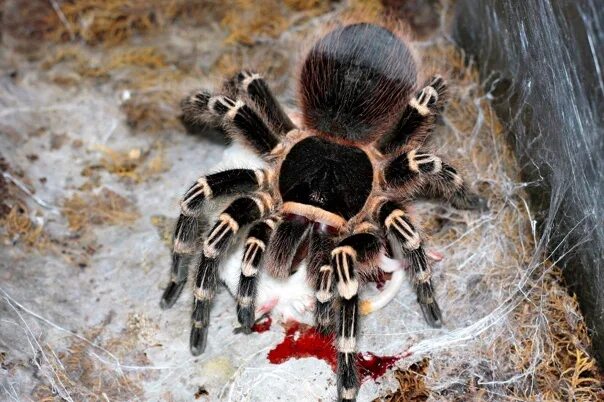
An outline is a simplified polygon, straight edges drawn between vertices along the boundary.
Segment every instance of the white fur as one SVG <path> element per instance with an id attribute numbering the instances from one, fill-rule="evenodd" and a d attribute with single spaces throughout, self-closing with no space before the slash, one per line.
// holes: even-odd
<path id="1" fill-rule="evenodd" d="M 278 280 L 269 276 L 260 269 L 258 280 L 258 290 L 256 302 L 257 318 L 267 309 L 271 311 L 271 316 L 278 321 L 284 321 L 293 320 L 312 325 L 314 321 L 314 309 L 315 297 L 314 290 L 306 283 L 306 264 L 302 263 L 298 271 L 286 280 Z M 239 168 L 262 169 L 267 167 L 263 160 L 238 143 L 233 143 L 225 149 L 222 161 L 216 166 L 216 170 L 221 170 L 233 168 Z M 237 295 L 237 290 L 243 254 L 243 241 L 236 250 L 228 255 L 220 272 L 219 276 L 225 283 L 233 295 Z"/>
<path id="2" fill-rule="evenodd" d="M 314 323 L 314 290 L 306 283 L 306 264 L 303 263 L 295 274 L 284 280 L 280 280 L 273 278 L 261 270 L 258 277 L 258 291 L 256 301 L 256 310 L 258 318 L 268 308 L 271 312 L 272 318 L 282 322 L 293 320 L 311 325 Z M 235 252 L 230 254 L 225 261 L 220 273 L 220 277 L 225 283 L 232 294 L 236 295 L 241 271 L 241 262 L 244 250 L 239 246 Z"/>

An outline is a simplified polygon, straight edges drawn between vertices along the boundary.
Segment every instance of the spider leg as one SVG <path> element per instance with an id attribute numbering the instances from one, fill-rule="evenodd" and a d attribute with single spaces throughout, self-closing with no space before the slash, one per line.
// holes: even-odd
<path id="1" fill-rule="evenodd" d="M 335 273 L 336 287 L 338 295 L 338 305 L 336 326 L 337 330 L 337 337 L 336 344 L 338 360 L 337 372 L 338 378 L 338 398 L 342 401 L 354 401 L 358 392 L 359 382 L 355 361 L 356 343 L 359 316 L 358 295 L 359 281 L 357 273 L 357 265 L 372 260 L 378 256 L 382 243 L 377 234 L 370 232 L 360 232 L 343 239 L 331 253 L 332 260 L 331 265 Z"/>
<path id="2" fill-rule="evenodd" d="M 471 191 L 462 177 L 455 168 L 437 156 L 420 149 L 413 149 L 394 158 L 387 164 L 384 170 L 384 178 L 388 187 L 402 187 L 408 184 L 412 184 L 408 190 L 416 197 L 437 199 L 450 202 L 456 208 L 470 210 L 487 210 L 486 200 Z"/>
<path id="3" fill-rule="evenodd" d="M 188 96 L 182 99 L 180 105 L 182 113 L 180 118 L 187 131 L 194 133 L 202 131 L 207 127 L 221 131 L 226 135 L 221 126 L 221 122 L 219 117 L 211 113 L 208 109 L 208 102 L 212 95 L 210 92 L 204 89 L 201 89 L 194 92 Z"/>
<path id="4" fill-rule="evenodd" d="M 330 264 L 331 256 L 330 254 L 335 246 L 332 237 L 324 233 L 317 232 L 313 232 L 310 237 L 309 257 L 308 266 L 308 275 L 314 287 L 316 300 L 315 309 L 315 318 L 318 331 L 323 334 L 330 334 L 334 332 L 333 306 L 335 289 L 335 285 L 333 269 Z"/>
<path id="5" fill-rule="evenodd" d="M 279 138 L 256 110 L 242 100 L 223 95 L 212 96 L 209 92 L 202 90 L 184 99 L 181 103 L 183 114 L 182 119 L 186 126 L 193 126 L 206 125 L 224 128 L 229 136 L 241 140 L 261 155 L 268 155 L 280 142 Z"/>
<path id="6" fill-rule="evenodd" d="M 194 298 L 192 318 L 192 327 L 190 337 L 190 347 L 192 355 L 198 355 L 205 351 L 209 321 L 211 303 L 215 293 L 218 281 L 218 269 L 221 259 L 231 243 L 233 238 L 242 226 L 252 223 L 262 218 L 271 209 L 271 201 L 266 193 L 257 193 L 253 195 L 241 197 L 235 200 L 220 214 L 217 222 L 209 232 L 203 244 L 203 250 L 195 280 Z"/>
<path id="7" fill-rule="evenodd" d="M 264 186 L 267 180 L 267 171 L 260 169 L 255 170 L 249 169 L 230 169 L 200 177 L 187 191 L 182 198 L 181 205 L 182 214 L 189 216 L 199 216 L 202 214 L 204 205 L 210 200 L 217 197 L 238 193 L 254 191 Z"/>
<path id="8" fill-rule="evenodd" d="M 447 88 L 445 80 L 441 76 L 435 75 L 425 82 L 425 86 L 410 100 L 401 117 L 392 132 L 379 141 L 378 146 L 378 150 L 384 154 L 392 152 L 405 145 L 413 145 L 418 146 L 422 145 L 426 138 L 433 130 L 435 126 L 437 117 L 444 107 L 446 100 Z"/>
<path id="9" fill-rule="evenodd" d="M 260 74 L 250 71 L 243 70 L 227 81 L 226 85 L 229 93 L 232 93 L 245 95 L 255 103 L 265 114 L 268 122 L 276 133 L 282 136 L 296 127 L 281 107 L 273 94 L 264 78 Z"/>
<path id="10" fill-rule="evenodd" d="M 421 308 L 425 319 L 428 324 L 433 327 L 440 327 L 442 324 L 442 314 L 435 298 L 431 280 L 431 271 L 428 259 L 422 246 L 422 241 L 419 234 L 400 205 L 391 201 L 387 201 L 379 207 L 378 218 L 380 223 L 387 234 L 390 242 L 395 253 L 399 252 L 406 256 L 410 259 L 418 302 Z"/>
<path id="11" fill-rule="evenodd" d="M 298 220 L 292 220 L 284 219 L 278 224 L 267 247 L 264 263 L 265 270 L 272 276 L 276 278 L 283 279 L 287 278 L 290 274 L 299 250 L 307 238 L 312 224 L 307 220 L 302 218 Z"/>
<path id="12" fill-rule="evenodd" d="M 237 300 L 237 317 L 243 333 L 251 333 L 251 328 L 255 322 L 255 301 L 257 289 L 257 278 L 263 254 L 269 241 L 272 232 L 276 224 L 274 219 L 267 219 L 254 224 L 251 228 L 245 241 L 243 258 L 241 266 L 241 271 L 236 300 Z"/>
<path id="13" fill-rule="evenodd" d="M 221 118 L 222 125 L 232 137 L 239 139 L 250 146 L 261 155 L 267 155 L 279 144 L 280 140 L 277 136 L 264 120 L 262 116 L 248 104 L 241 100 L 219 95 L 211 97 L 208 101 L 208 109 L 212 114 Z"/>
<path id="14" fill-rule="evenodd" d="M 164 291 L 161 299 L 160 306 L 163 310 L 172 307 L 179 297 L 186 283 L 190 266 L 195 258 L 195 254 L 199 247 L 199 243 L 205 229 L 205 222 L 199 219 L 181 214 L 176 225 L 173 237 L 173 247 L 171 271 L 171 277 L 170 282 Z"/>
<path id="15" fill-rule="evenodd" d="M 262 170 L 240 169 L 232 169 L 201 177 L 187 190 L 181 202 L 181 212 L 176 225 L 173 237 L 173 248 L 171 274 L 171 280 L 164 291 L 160 305 L 163 309 L 172 307 L 180 295 L 186 283 L 190 266 L 195 258 L 195 254 L 199 252 L 201 246 L 200 242 L 203 236 L 203 232 L 206 228 L 206 223 L 202 217 L 203 207 L 210 200 L 216 197 L 257 190 L 265 184 L 266 172 Z"/>

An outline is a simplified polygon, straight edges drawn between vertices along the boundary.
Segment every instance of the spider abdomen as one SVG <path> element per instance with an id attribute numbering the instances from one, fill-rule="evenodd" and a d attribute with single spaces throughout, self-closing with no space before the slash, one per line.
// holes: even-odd
<path id="1" fill-rule="evenodd" d="M 373 177 L 373 169 L 370 159 L 364 151 L 356 147 L 337 144 L 318 137 L 309 137 L 293 146 L 283 162 L 279 176 L 279 189 L 284 202 L 293 202 L 319 208 L 342 217 L 347 221 L 361 211 L 372 189 Z"/>
<path id="2" fill-rule="evenodd" d="M 305 125 L 320 132 L 353 141 L 370 142 L 389 131 L 404 108 L 416 86 L 417 68 L 412 54 L 408 46 L 392 32 L 376 25 L 363 23 L 350 25 L 335 29 L 316 43 L 309 52 L 302 67 L 300 79 L 300 93 L 303 116 Z"/>

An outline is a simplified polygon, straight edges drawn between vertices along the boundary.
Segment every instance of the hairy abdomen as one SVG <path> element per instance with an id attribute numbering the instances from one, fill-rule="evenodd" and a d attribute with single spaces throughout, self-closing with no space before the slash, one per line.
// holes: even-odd
<path id="1" fill-rule="evenodd" d="M 387 132 L 395 123 L 407 103 L 416 84 L 416 66 L 410 50 L 402 40 L 386 29 L 373 25 L 364 23 L 351 25 L 336 29 L 318 41 L 309 52 L 302 68 L 300 80 L 300 94 L 305 125 L 321 132 L 354 141 L 368 142 Z"/>

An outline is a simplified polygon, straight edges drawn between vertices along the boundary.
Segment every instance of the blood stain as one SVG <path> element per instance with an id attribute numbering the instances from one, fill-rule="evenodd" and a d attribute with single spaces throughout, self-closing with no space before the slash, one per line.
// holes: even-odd
<path id="1" fill-rule="evenodd" d="M 376 287 L 378 290 L 382 290 L 388 280 L 392 277 L 392 273 L 387 273 L 381 270 L 379 270 L 375 278 L 374 279 L 375 284 L 376 282 Z"/>
<path id="2" fill-rule="evenodd" d="M 389 356 L 378 356 L 370 352 L 365 352 L 363 353 L 357 353 L 357 364 L 362 380 L 360 381 L 364 382 L 370 378 L 375 380 L 384 375 L 388 369 L 392 368 L 398 360 L 402 357 L 401 355 Z"/>
<path id="3" fill-rule="evenodd" d="M 337 360 L 336 351 L 333 344 L 333 336 L 328 336 L 320 334 L 312 327 L 297 323 L 289 323 L 285 325 L 286 332 L 284 340 L 269 352 L 267 357 L 270 362 L 274 364 L 280 364 L 290 359 L 296 359 L 308 357 L 314 357 L 323 360 L 329 364 L 331 368 L 335 371 L 337 366 Z M 370 352 L 356 354 L 357 364 L 362 383 L 370 379 L 375 380 L 385 374 L 388 369 L 392 368 L 399 359 L 406 356 L 404 353 L 399 355 L 389 356 L 378 356 Z"/>
<path id="4" fill-rule="evenodd" d="M 252 332 L 261 333 L 268 331 L 270 328 L 272 323 L 272 319 L 269 315 L 267 317 L 259 322 L 257 322 L 251 327 Z"/>
<path id="5" fill-rule="evenodd" d="M 299 323 L 285 323 L 286 332 L 284 340 L 269 352 L 267 357 L 270 362 L 274 364 L 280 364 L 290 359 L 295 359 L 307 357 L 314 357 L 325 361 L 335 370 L 337 364 L 336 353 L 333 344 L 333 337 L 322 335 L 313 328 Z"/>

